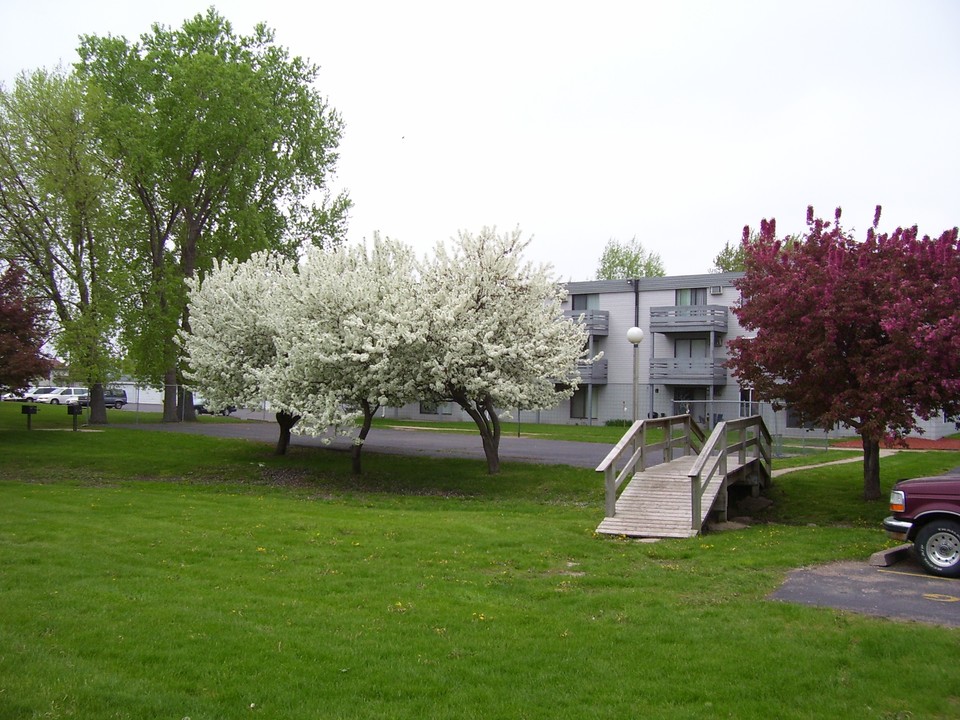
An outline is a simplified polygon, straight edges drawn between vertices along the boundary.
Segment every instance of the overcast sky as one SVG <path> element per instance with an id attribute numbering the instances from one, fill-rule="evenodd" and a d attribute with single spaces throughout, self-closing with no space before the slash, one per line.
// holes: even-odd
<path id="1" fill-rule="evenodd" d="M 521 228 L 532 240 L 527 259 L 553 264 L 559 280 L 592 280 L 605 242 L 635 237 L 662 258 L 670 275 L 706 272 L 726 241 L 738 241 L 744 225 L 775 216 L 781 233 L 802 231 L 808 203 L 826 217 L 841 205 L 846 226 L 866 230 L 876 204 L 884 205 L 881 231 L 917 223 L 923 233 L 937 234 L 960 223 L 960 41 L 960 3 L 952 0 L 809 0 L 785 2 L 510 1 L 499 2 L 221 0 L 213 5 L 244 35 L 260 20 L 275 30 L 277 42 L 320 66 L 318 87 L 346 121 L 335 188 L 348 190 L 355 204 L 350 223 L 351 240 L 369 238 L 374 230 L 411 244 L 422 254 L 462 230 Z M 60 0 L 0 1 L 0 81 L 9 89 L 19 71 L 75 62 L 79 34 L 122 35 L 133 41 L 155 22 L 177 27 L 212 3 L 177 0 L 155 3 Z"/>

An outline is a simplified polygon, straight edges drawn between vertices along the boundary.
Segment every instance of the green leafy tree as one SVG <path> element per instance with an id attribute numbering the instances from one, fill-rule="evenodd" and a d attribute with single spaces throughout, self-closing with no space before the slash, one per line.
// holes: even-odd
<path id="1" fill-rule="evenodd" d="M 5 257 L 22 267 L 31 290 L 51 307 L 56 321 L 51 341 L 74 375 L 91 388 L 91 423 L 105 423 L 107 418 L 103 400 L 103 383 L 116 372 L 117 363 L 111 340 L 116 336 L 118 311 L 117 294 L 118 275 L 117 240 L 121 224 L 116 213 L 118 187 L 112 166 L 105 161 L 92 128 L 100 105 L 75 77 L 64 72 L 39 70 L 19 76 L 11 93 L 0 90 L 0 249 Z"/>
<path id="2" fill-rule="evenodd" d="M 157 24 L 135 44 L 118 37 L 84 36 L 80 42 L 78 72 L 104 96 L 99 128 L 105 151 L 117 161 L 122 182 L 131 201 L 127 214 L 139 224 L 129 237 L 132 292 L 123 320 L 123 334 L 141 379 L 164 384 L 164 420 L 192 417 L 192 398 L 177 393 L 182 376 L 180 347 L 173 341 L 179 330 L 189 331 L 185 279 L 202 276 L 217 259 L 245 259 L 258 250 L 274 250 L 291 256 L 307 240 L 321 244 L 342 238 L 349 202 L 345 195 L 332 196 L 324 187 L 336 161 L 343 122 L 313 87 L 319 69 L 274 44 L 274 33 L 261 23 L 249 37 L 235 35 L 230 23 L 212 8 L 186 21 L 178 31 Z"/>
<path id="3" fill-rule="evenodd" d="M 714 264 L 710 271 L 715 273 L 728 272 L 741 272 L 745 270 L 744 247 L 743 242 L 733 245 L 728 241 L 720 252 L 714 259 Z"/>
<path id="4" fill-rule="evenodd" d="M 666 273 L 660 254 L 647 251 L 635 236 L 627 243 L 622 243 L 614 239 L 608 241 L 602 253 L 596 275 L 596 279 L 601 280 L 627 279 L 645 277 L 663 277 Z"/>
<path id="5" fill-rule="evenodd" d="M 760 240 L 760 234 L 746 226 L 741 240 L 738 244 L 725 243 L 724 249 L 714 258 L 714 264 L 710 271 L 714 273 L 729 272 L 746 272 L 746 249 Z M 788 235 L 782 241 L 782 248 L 787 249 L 791 248 L 802 239 L 798 235 Z"/>

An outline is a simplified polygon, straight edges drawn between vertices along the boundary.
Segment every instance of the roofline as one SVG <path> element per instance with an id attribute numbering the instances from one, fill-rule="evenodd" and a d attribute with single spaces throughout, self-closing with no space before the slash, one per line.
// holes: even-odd
<path id="1" fill-rule="evenodd" d="M 634 279 L 601 280 L 568 282 L 562 284 L 569 294 L 618 293 L 616 292 L 633 293 L 638 286 L 639 291 L 649 291 L 719 286 L 724 287 L 732 287 L 736 281 L 744 276 L 744 272 L 724 272 L 673 276 L 645 277 Z"/>

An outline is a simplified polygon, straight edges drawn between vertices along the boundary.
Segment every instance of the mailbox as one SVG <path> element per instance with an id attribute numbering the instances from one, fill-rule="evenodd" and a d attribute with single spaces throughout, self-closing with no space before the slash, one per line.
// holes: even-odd
<path id="1" fill-rule="evenodd" d="M 83 408 L 78 404 L 71 404 L 67 406 L 67 411 L 68 415 L 72 416 L 73 422 L 73 430 L 76 431 L 78 430 L 78 418 L 83 412 Z"/>
<path id="2" fill-rule="evenodd" d="M 35 405 L 25 405 L 27 404 L 21 406 L 21 410 L 22 414 L 26 415 L 27 419 L 27 429 L 30 430 L 32 429 L 32 415 L 36 414 L 39 408 Z"/>

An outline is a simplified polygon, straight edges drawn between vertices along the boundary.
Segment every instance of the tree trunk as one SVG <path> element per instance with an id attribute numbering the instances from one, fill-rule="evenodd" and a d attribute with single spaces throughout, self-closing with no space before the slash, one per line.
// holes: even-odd
<path id="1" fill-rule="evenodd" d="M 476 424 L 480 432 L 488 468 L 488 474 L 494 475 L 499 473 L 500 468 L 499 453 L 499 444 L 501 433 L 499 418 L 491 400 L 487 398 L 474 404 L 463 395 L 458 396 L 454 395 L 453 399 L 467 412 Z"/>
<path id="2" fill-rule="evenodd" d="M 483 447 L 488 467 L 488 474 L 493 475 L 498 474 L 500 469 L 499 452 L 499 438 L 494 438 L 482 433 Z"/>
<path id="3" fill-rule="evenodd" d="M 106 408 L 104 401 L 104 388 L 102 383 L 97 382 L 92 384 L 88 389 L 89 424 L 94 425 L 104 425 L 108 423 Z"/>
<path id="4" fill-rule="evenodd" d="M 179 414 L 183 421 L 193 422 L 197 420 L 197 415 L 195 409 L 194 396 L 192 391 L 184 389 L 180 396 L 180 402 L 182 403 Z"/>
<path id="5" fill-rule="evenodd" d="M 280 432 L 278 442 L 275 451 L 275 455 L 285 455 L 291 439 L 291 429 L 299 420 L 301 416 L 293 415 L 282 411 L 277 413 L 275 417 L 280 428 Z"/>
<path id="6" fill-rule="evenodd" d="M 163 422 L 178 422 L 180 419 L 178 415 L 178 397 L 177 374 L 176 368 L 169 368 L 164 374 L 163 405 Z"/>
<path id="7" fill-rule="evenodd" d="M 359 435 L 351 450 L 352 470 L 352 474 L 357 475 L 361 475 L 361 453 L 364 442 L 369 432 L 374 417 L 379 405 L 372 406 L 365 400 L 360 403 L 363 411 L 363 420 Z"/>
<path id="8" fill-rule="evenodd" d="M 863 473 L 864 481 L 863 496 L 866 501 L 881 499 L 880 478 L 880 464 L 879 459 L 880 441 L 876 439 L 869 439 L 863 435 L 862 442 L 864 455 L 863 464 Z"/>

